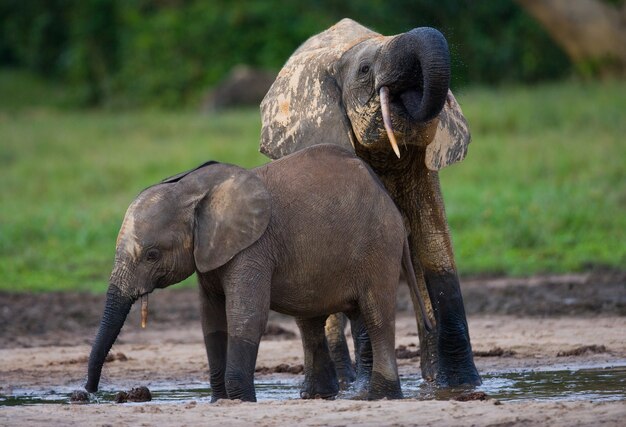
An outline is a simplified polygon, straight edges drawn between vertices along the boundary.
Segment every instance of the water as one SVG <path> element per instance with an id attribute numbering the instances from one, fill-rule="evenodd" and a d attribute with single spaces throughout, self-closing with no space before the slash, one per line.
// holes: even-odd
<path id="1" fill-rule="evenodd" d="M 601 368 L 591 368 L 502 372 L 488 373 L 483 375 L 483 384 L 475 390 L 485 392 L 489 397 L 503 401 L 541 400 L 546 401 L 576 401 L 580 400 L 607 401 L 626 400 L 626 365 Z M 149 385 L 154 403 L 184 403 L 192 401 L 210 401 L 210 389 L 199 384 L 183 385 L 167 383 Z M 67 387 L 53 390 L 14 389 L 11 395 L 0 395 L 0 406 L 7 406 L 41 404 L 67 404 L 72 390 Z M 257 400 L 277 400 L 298 399 L 301 377 L 283 379 L 268 379 L 256 382 Z M 402 386 L 405 397 L 424 400 L 441 399 L 450 399 L 467 390 L 437 390 L 415 375 L 401 378 Z M 115 394 L 113 390 L 105 390 L 97 393 L 92 402 L 100 403 L 113 402 Z"/>
<path id="2" fill-rule="evenodd" d="M 194 384 L 190 385 L 166 383 L 149 384 L 153 402 L 160 403 L 185 403 L 193 401 L 203 401 L 210 402 L 211 396 L 211 389 L 205 384 Z M 13 406 L 39 404 L 70 404 L 70 396 L 74 390 L 79 388 L 64 387 L 53 390 L 13 389 L 11 395 L 0 395 L 0 406 Z M 303 377 L 296 378 L 267 380 L 255 382 L 256 391 L 258 400 L 283 400 L 299 398 L 299 387 Z M 110 390 L 104 389 L 91 396 L 91 403 L 113 403 L 116 393 L 121 390 Z"/>
<path id="3" fill-rule="evenodd" d="M 521 371 L 489 373 L 482 375 L 483 384 L 475 390 L 485 392 L 489 397 L 503 401 L 522 401 L 526 400 L 541 401 L 575 401 L 582 400 L 603 401 L 626 400 L 626 365 L 616 367 L 549 370 Z M 412 397 L 422 399 L 450 399 L 467 390 L 437 390 L 416 377 L 403 378 L 403 389 L 405 397 Z"/>

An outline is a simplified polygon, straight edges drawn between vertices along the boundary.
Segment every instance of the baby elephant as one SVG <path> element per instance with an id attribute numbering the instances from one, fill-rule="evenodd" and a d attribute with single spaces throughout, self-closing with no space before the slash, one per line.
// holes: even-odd
<path id="1" fill-rule="evenodd" d="M 209 162 L 191 171 L 172 177 L 143 191 L 129 207 L 117 240 L 115 261 L 101 324 L 90 355 L 86 391 L 93 392 L 97 390 L 104 360 L 120 331 L 132 304 L 153 291 L 179 282 L 196 272 L 199 277 L 203 332 L 209 364 L 213 400 L 224 398 L 256 401 L 253 379 L 259 343 L 267 322 L 269 309 L 296 316 L 305 349 L 305 378 L 303 396 L 331 397 L 338 392 L 337 380 L 324 335 L 326 315 L 339 312 L 362 320 L 372 340 L 373 364 L 367 398 L 401 398 L 394 348 L 395 295 L 402 263 L 410 269 L 407 239 L 401 215 L 371 170 L 351 153 L 334 145 L 317 145 L 249 171 L 232 165 Z M 407 276 L 414 277 L 412 269 Z"/>

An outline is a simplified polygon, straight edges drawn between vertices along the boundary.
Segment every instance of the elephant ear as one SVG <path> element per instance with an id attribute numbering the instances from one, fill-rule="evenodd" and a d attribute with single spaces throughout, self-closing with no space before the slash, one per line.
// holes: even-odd
<path id="1" fill-rule="evenodd" d="M 271 211 L 271 202 L 270 195 L 262 181 L 254 173 L 235 166 L 220 164 L 207 169 L 211 169 L 209 179 L 212 187 L 196 207 L 195 216 L 194 239 L 194 256 L 197 269 L 201 272 L 206 272 L 218 268 L 230 260 L 238 253 L 258 240 L 266 229 L 270 219 Z"/>
<path id="2" fill-rule="evenodd" d="M 463 115 L 459 105 L 451 91 L 448 91 L 446 102 L 443 109 L 439 115 L 439 123 L 433 141 L 427 146 L 425 162 L 428 169 L 435 171 L 439 170 L 446 166 L 463 160 L 466 156 L 471 137 L 467 121 Z"/>
<path id="3" fill-rule="evenodd" d="M 344 19 L 327 30 L 310 38 L 292 54 L 280 72 L 261 103 L 262 129 L 260 151 L 269 157 L 275 159 L 294 152 L 302 148 L 321 143 L 335 143 L 354 150 L 347 141 L 354 142 L 350 124 L 342 104 L 340 90 L 332 74 L 333 66 L 347 50 L 363 40 L 380 35 L 349 19 Z"/>

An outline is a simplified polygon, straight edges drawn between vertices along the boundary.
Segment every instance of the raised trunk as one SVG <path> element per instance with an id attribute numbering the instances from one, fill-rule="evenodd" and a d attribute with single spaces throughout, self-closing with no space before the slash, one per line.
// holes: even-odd
<path id="1" fill-rule="evenodd" d="M 122 327 L 133 303 L 135 299 L 123 295 L 117 286 L 110 284 L 107 294 L 105 307 L 98 332 L 90 354 L 88 365 L 88 377 L 85 389 L 89 392 L 97 392 L 102 369 L 104 362 Z"/>
<path id="2" fill-rule="evenodd" d="M 383 62 L 389 65 L 389 69 L 384 69 L 380 71 L 381 79 L 378 83 L 379 87 L 388 86 L 397 105 L 401 104 L 412 119 L 420 123 L 429 121 L 436 117 L 442 109 L 445 103 L 450 81 L 450 57 L 447 43 L 443 35 L 436 29 L 425 27 L 414 29 L 394 39 L 389 44 L 382 53 L 388 56 L 388 60 Z"/>

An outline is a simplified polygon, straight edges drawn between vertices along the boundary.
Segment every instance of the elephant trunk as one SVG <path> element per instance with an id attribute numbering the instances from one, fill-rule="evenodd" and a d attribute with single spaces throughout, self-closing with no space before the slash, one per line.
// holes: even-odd
<path id="1" fill-rule="evenodd" d="M 450 57 L 447 43 L 445 38 L 437 29 L 426 27 L 414 29 L 395 38 L 387 48 L 388 62 L 389 66 L 395 68 L 384 71 L 385 76 L 378 86 L 389 86 L 393 94 L 398 96 L 404 107 L 414 121 L 421 122 L 427 122 L 436 117 L 444 107 L 450 83 Z"/>
<path id="2" fill-rule="evenodd" d="M 119 288 L 114 285 L 110 285 L 107 294 L 106 303 L 105 307 L 97 335 L 90 354 L 88 365 L 88 377 L 85 388 L 89 393 L 97 391 L 104 361 L 116 339 L 135 300 L 134 298 L 123 295 Z"/>

